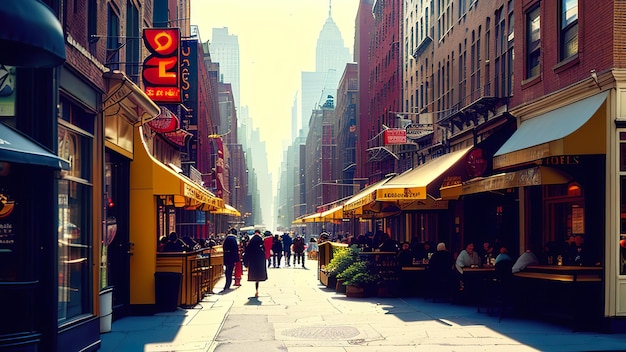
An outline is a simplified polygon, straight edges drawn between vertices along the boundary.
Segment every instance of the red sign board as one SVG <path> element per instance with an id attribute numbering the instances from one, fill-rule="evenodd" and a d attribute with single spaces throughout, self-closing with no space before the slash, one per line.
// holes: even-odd
<path id="1" fill-rule="evenodd" d="M 155 102 L 170 103 L 181 103 L 180 70 L 180 32 L 179 28 L 148 28 L 143 30 L 143 37 L 144 43 L 150 54 L 143 62 L 143 80 L 146 94 Z"/>
<path id="2" fill-rule="evenodd" d="M 406 130 L 402 129 L 388 129 L 384 131 L 384 145 L 406 144 Z"/>
<path id="3" fill-rule="evenodd" d="M 172 132 L 180 128 L 180 121 L 170 110 L 163 106 L 160 107 L 161 112 L 156 118 L 152 120 L 147 123 L 150 128 L 154 131 L 159 133 Z"/>

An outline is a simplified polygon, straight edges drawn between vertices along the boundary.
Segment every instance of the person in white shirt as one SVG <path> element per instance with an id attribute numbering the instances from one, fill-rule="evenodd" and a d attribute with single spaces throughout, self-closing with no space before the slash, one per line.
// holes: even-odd
<path id="1" fill-rule="evenodd" d="M 520 255 L 520 256 L 514 264 L 512 268 L 512 273 L 515 273 L 524 270 L 528 265 L 539 264 L 539 261 L 536 255 L 530 250 L 526 250 L 525 252 Z"/>
<path id="2" fill-rule="evenodd" d="M 463 274 L 463 268 L 468 267 L 475 266 L 479 266 L 481 262 L 480 258 L 477 252 L 474 251 L 474 244 L 471 242 L 466 244 L 466 248 L 460 252 L 458 256 L 456 261 L 455 266 L 457 270 L 460 274 Z"/>

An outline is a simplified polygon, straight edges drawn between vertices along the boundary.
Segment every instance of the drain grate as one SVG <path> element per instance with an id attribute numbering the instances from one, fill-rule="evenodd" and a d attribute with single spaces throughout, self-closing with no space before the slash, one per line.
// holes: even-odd
<path id="1" fill-rule="evenodd" d="M 307 339 L 314 339 L 335 340 L 348 339 L 359 335 L 359 329 L 352 327 L 339 326 L 341 327 L 306 327 L 294 328 L 283 331 L 282 335 L 296 338 Z"/>

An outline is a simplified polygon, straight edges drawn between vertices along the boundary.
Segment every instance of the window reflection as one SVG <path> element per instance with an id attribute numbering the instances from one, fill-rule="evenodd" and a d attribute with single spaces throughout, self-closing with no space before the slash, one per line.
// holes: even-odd
<path id="1" fill-rule="evenodd" d="M 92 311 L 91 306 L 90 293 L 91 281 L 89 258 L 91 244 L 92 212 L 91 157 L 93 138 L 87 134 L 74 131 L 70 126 L 60 126 L 58 131 L 59 151 L 60 156 L 70 161 L 70 168 L 64 178 L 58 181 L 59 224 L 58 233 L 58 313 L 59 325 Z M 67 101 L 64 111 L 70 113 L 78 108 L 74 105 L 67 109 Z"/>

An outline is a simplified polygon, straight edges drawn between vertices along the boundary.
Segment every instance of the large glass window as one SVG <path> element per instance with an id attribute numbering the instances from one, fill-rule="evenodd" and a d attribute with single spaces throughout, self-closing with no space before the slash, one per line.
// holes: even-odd
<path id="1" fill-rule="evenodd" d="M 527 42 L 526 51 L 526 78 L 538 76 L 540 72 L 540 52 L 541 54 L 540 45 L 541 44 L 540 37 L 540 7 L 537 6 L 528 12 L 526 18 L 526 44 Z"/>
<path id="2" fill-rule="evenodd" d="M 98 10 L 97 6 L 98 6 L 97 0 L 89 0 L 88 5 L 87 29 L 88 39 L 90 43 L 96 42 L 98 39 L 98 32 L 97 34 L 98 26 Z"/>
<path id="3" fill-rule="evenodd" d="M 506 72 L 505 77 L 508 77 L 505 93 L 504 91 L 504 96 L 513 96 L 514 72 L 514 32 L 515 34 L 514 25 L 515 22 L 514 17 L 514 13 L 513 11 L 514 7 L 512 1 L 509 1 L 508 6 L 509 13 L 508 16 L 507 50 L 506 59 L 507 60 L 506 67 Z"/>
<path id="4" fill-rule="evenodd" d="M 59 180 L 58 188 L 59 194 L 58 269 L 59 298 L 58 305 L 58 316 L 60 325 L 92 310 L 91 301 L 91 283 L 93 279 L 91 273 L 91 250 L 93 202 L 92 167 L 93 136 L 89 132 L 66 123 L 61 123 L 58 129 L 58 137 L 59 155 L 63 158 L 70 161 L 71 166 L 63 178 Z M 62 120 L 71 121 L 96 118 L 84 110 L 62 98 L 61 102 Z M 83 123 L 83 126 L 92 126 L 92 123 Z"/>
<path id="5" fill-rule="evenodd" d="M 122 43 L 120 43 L 120 20 L 115 9 L 109 5 L 108 11 L 107 32 L 107 55 L 106 62 L 107 66 L 112 70 L 119 69 L 120 58 L 119 51 L 121 49 Z"/>
<path id="6" fill-rule="evenodd" d="M 139 12 L 136 6 L 129 0 L 127 4 L 126 29 L 126 73 L 137 85 L 139 82 L 139 70 L 141 63 L 140 64 L 141 46 L 140 19 Z"/>
<path id="7" fill-rule="evenodd" d="M 560 59 L 563 60 L 576 55 L 578 51 L 578 0 L 561 0 L 560 29 Z"/>

